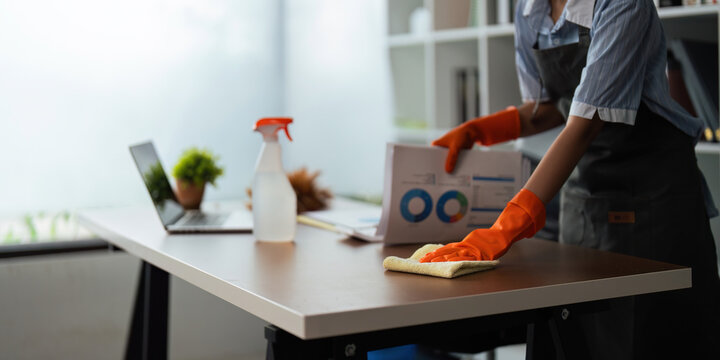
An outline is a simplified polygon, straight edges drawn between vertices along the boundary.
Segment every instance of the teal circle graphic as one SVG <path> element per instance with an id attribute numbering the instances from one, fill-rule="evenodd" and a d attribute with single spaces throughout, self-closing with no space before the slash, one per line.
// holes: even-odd
<path id="1" fill-rule="evenodd" d="M 468 201 L 465 195 L 460 192 L 455 190 L 451 190 L 446 192 L 440 197 L 438 201 L 436 210 L 438 218 L 442 221 L 446 223 L 453 223 L 458 221 L 463 218 L 467 211 L 468 205 Z M 445 204 L 452 199 L 454 199 L 458 201 L 460 205 L 460 208 L 456 214 L 450 215 L 445 212 Z"/>
<path id="2" fill-rule="evenodd" d="M 428 192 L 422 189 L 416 188 L 410 190 L 404 194 L 401 200 L 400 207 L 401 214 L 406 221 L 416 223 L 424 220 L 431 214 L 432 208 L 432 199 Z M 410 201 L 417 197 L 424 201 L 424 208 L 419 214 L 413 214 L 409 208 Z"/>

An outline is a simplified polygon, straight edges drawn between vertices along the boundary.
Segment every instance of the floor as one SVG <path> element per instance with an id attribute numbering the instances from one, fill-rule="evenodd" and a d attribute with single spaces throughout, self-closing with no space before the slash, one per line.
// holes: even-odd
<path id="1" fill-rule="evenodd" d="M 506 346 L 496 349 L 495 357 L 494 360 L 525 360 L 525 352 L 526 346 L 523 344 L 519 345 Z M 481 353 L 483 354 L 479 354 L 460 358 L 462 360 L 493 360 L 485 353 Z"/>
<path id="2" fill-rule="evenodd" d="M 525 344 L 508 346 L 497 348 L 494 360 L 525 360 Z M 389 360 L 417 360 L 412 356 L 403 356 L 408 354 L 401 351 L 400 353 L 390 354 L 386 353 L 383 357 L 375 356 L 369 356 L 370 360 L 376 359 Z M 454 358 L 458 360 L 493 360 L 493 358 L 489 357 L 487 353 L 483 353 L 472 355 L 462 354 L 458 354 Z M 265 354 L 256 354 L 255 356 L 249 357 L 245 360 L 265 360 Z"/>
<path id="3" fill-rule="evenodd" d="M 368 360 L 521 360 L 525 359 L 525 344 L 519 345 L 507 346 L 496 349 L 494 355 L 489 353 L 471 354 L 449 353 L 439 353 L 427 348 L 419 348 L 415 345 L 407 345 L 368 353 Z"/>

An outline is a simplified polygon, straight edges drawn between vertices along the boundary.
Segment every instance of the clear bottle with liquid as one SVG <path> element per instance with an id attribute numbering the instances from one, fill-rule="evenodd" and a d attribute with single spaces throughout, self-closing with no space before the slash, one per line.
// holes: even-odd
<path id="1" fill-rule="evenodd" d="M 291 241 L 295 238 L 297 210 L 297 197 L 282 166 L 281 148 L 278 139 L 278 132 L 282 129 L 290 141 L 292 141 L 288 131 L 288 125 L 292 122 L 292 118 L 262 118 L 255 123 L 254 130 L 261 133 L 263 137 L 263 143 L 256 164 L 252 188 L 253 233 L 257 241 L 278 242 L 286 242 Z"/>

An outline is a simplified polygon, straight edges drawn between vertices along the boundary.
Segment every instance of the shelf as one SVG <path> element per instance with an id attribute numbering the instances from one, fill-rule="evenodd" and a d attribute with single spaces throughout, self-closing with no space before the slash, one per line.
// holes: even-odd
<path id="1" fill-rule="evenodd" d="M 422 35 L 408 34 L 403 34 L 399 35 L 393 35 L 388 38 L 388 47 L 401 47 L 416 46 L 423 45 L 426 41 L 427 36 Z"/>
<path id="2" fill-rule="evenodd" d="M 428 144 L 430 140 L 429 141 L 430 134 L 428 129 L 415 129 L 409 128 L 395 127 L 395 139 L 401 143 L 424 144 Z"/>
<path id="3" fill-rule="evenodd" d="M 497 37 L 510 36 L 514 36 L 515 28 L 514 24 L 510 23 L 508 24 L 503 24 L 489 25 L 485 27 L 483 31 L 487 37 Z"/>
<path id="4" fill-rule="evenodd" d="M 658 14 L 661 19 L 665 19 L 683 17 L 693 16 L 708 15 L 717 15 L 720 11 L 720 5 L 709 5 L 679 6 L 658 8 Z"/>
<path id="5" fill-rule="evenodd" d="M 395 137 L 396 141 L 403 143 L 421 144 L 428 145 L 434 140 L 439 138 L 452 129 L 450 128 L 428 129 L 419 129 L 399 127 L 394 128 Z"/>
<path id="6" fill-rule="evenodd" d="M 539 160 L 545 154 L 550 143 L 552 143 L 559 133 L 558 129 L 529 138 L 523 138 L 503 144 L 496 145 L 491 148 L 499 150 L 511 150 L 522 151 L 530 155 L 536 156 Z M 395 138 L 403 142 L 419 143 L 428 144 L 433 140 L 440 137 L 451 129 L 418 129 L 395 127 Z M 715 154 L 720 155 L 720 143 L 699 142 L 695 148 L 695 152 L 699 154 Z"/>
<path id="7" fill-rule="evenodd" d="M 720 154 L 720 144 L 718 143 L 699 142 L 696 146 L 695 149 L 696 153 L 703 154 Z"/>
<path id="8" fill-rule="evenodd" d="M 503 24 L 499 25 L 491 25 L 481 28 L 468 28 L 444 30 L 429 32 L 426 34 L 399 34 L 388 36 L 388 45 L 391 47 L 398 47 L 422 45 L 430 39 L 437 43 L 471 40 L 477 39 L 482 35 L 492 38 L 499 37 L 514 36 L 515 29 L 513 24 Z"/>
<path id="9" fill-rule="evenodd" d="M 559 129 L 557 130 L 553 130 L 541 136 L 536 136 L 536 138 L 525 138 L 516 140 L 516 149 L 528 152 L 536 156 L 541 157 L 548 149 L 550 143 L 552 143 L 559 133 Z M 720 155 L 720 143 L 700 142 L 695 146 L 695 152 L 699 154 L 715 154 Z"/>
<path id="10" fill-rule="evenodd" d="M 464 28 L 460 29 L 456 29 L 446 30 L 437 31 L 433 33 L 433 38 L 437 43 L 446 42 L 462 41 L 469 40 L 474 40 L 479 38 L 480 32 L 477 28 Z"/>
<path id="11" fill-rule="evenodd" d="M 556 131 L 551 134 L 547 134 L 542 141 L 537 140 L 528 142 L 528 139 L 520 139 L 503 144 L 499 144 L 492 147 L 493 149 L 522 151 L 534 156 L 541 158 L 547 150 L 547 148 L 557 135 Z M 420 143 L 428 144 L 433 140 L 441 136 L 451 129 L 421 129 L 395 128 L 395 137 L 403 142 Z M 720 155 L 720 144 L 700 142 L 695 146 L 695 152 L 699 154 L 715 154 Z"/>

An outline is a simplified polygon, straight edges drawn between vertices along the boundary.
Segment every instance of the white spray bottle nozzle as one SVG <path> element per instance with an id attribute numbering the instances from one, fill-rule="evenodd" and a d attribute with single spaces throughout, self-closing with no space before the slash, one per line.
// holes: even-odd
<path id="1" fill-rule="evenodd" d="M 258 131 L 262 134 L 265 141 L 277 141 L 278 139 L 277 132 L 282 129 L 285 133 L 289 140 L 292 141 L 291 137 L 288 130 L 288 125 L 293 122 L 293 119 L 288 117 L 282 117 L 280 118 L 264 118 L 257 121 L 254 126 L 254 131 Z"/>

